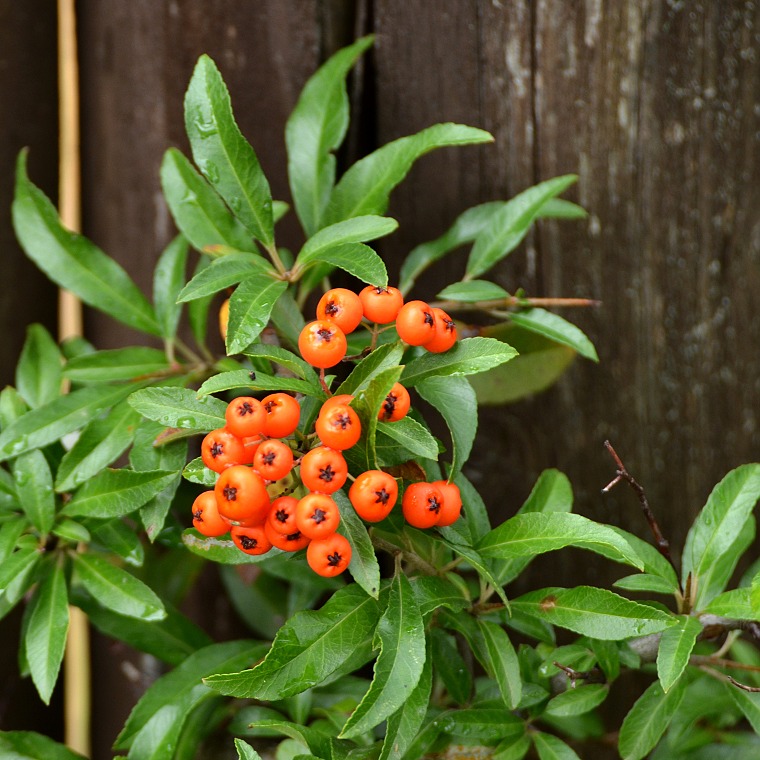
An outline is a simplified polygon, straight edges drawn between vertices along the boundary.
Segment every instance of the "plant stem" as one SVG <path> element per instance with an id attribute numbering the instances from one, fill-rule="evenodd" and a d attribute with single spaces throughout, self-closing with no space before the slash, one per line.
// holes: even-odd
<path id="1" fill-rule="evenodd" d="M 584 298 L 562 298 L 540 297 L 535 298 L 515 296 L 509 296 L 505 298 L 473 302 L 465 302 L 450 300 L 437 301 L 431 302 L 430 306 L 449 311 L 459 312 L 464 311 L 486 311 L 503 309 L 512 310 L 519 308 L 544 307 L 595 307 L 601 305 L 601 301 Z"/>
<path id="2" fill-rule="evenodd" d="M 414 553 L 397 546 L 374 534 L 371 534 L 371 540 L 374 547 L 379 550 L 384 551 L 395 558 L 399 557 L 425 574 L 434 576 L 438 574 L 438 570 L 432 565 Z"/>
<path id="3" fill-rule="evenodd" d="M 288 273 L 274 243 L 272 243 L 265 246 L 265 249 L 275 267 L 281 275 L 289 279 Z"/>

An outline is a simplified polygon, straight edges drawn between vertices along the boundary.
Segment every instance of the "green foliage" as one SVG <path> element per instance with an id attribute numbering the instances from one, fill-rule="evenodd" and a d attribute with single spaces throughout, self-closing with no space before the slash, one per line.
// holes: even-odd
<path id="1" fill-rule="evenodd" d="M 743 464 L 719 482 L 686 538 L 680 573 L 656 547 L 622 529 L 573 513 L 573 490 L 562 472 L 545 469 L 519 510 L 507 493 L 481 494 L 466 474 L 478 429 L 478 404 L 503 404 L 537 393 L 558 379 L 576 355 L 597 362 L 596 348 L 574 324 L 482 276 L 498 267 L 540 219 L 580 220 L 586 212 L 559 196 L 576 181 L 574 174 L 548 179 L 507 201 L 491 201 L 463 211 L 444 235 L 415 247 L 401 264 L 399 288 L 406 296 L 429 267 L 469 245 L 463 278 L 437 295 L 464 336 L 443 354 L 405 345 L 393 327 L 363 323 L 348 337 L 349 355 L 325 373 L 306 362 L 297 347 L 307 313 L 334 268 L 374 287 L 389 284 L 387 265 L 368 243 L 393 234 L 399 224 L 385 215 L 392 192 L 421 157 L 436 148 L 490 143 L 490 134 L 461 124 L 438 124 L 380 147 L 339 174 L 336 156 L 348 128 L 347 75 L 373 41 L 369 36 L 338 52 L 308 81 L 286 126 L 289 184 L 304 240 L 291 252 L 277 246 L 275 226 L 288 204 L 274 201 L 255 152 L 235 123 L 228 90 L 213 60 L 200 57 L 185 98 L 185 121 L 194 164 L 174 148 L 165 153 L 160 173 L 164 196 L 180 233 L 156 258 L 152 306 L 122 268 L 86 238 L 64 229 L 51 203 L 27 176 L 25 152 L 18 159 L 13 217 L 18 238 L 31 259 L 53 280 L 93 307 L 164 344 L 99 350 L 80 339 L 59 347 L 42 325 L 29 326 L 12 387 L 0 391 L 0 619 L 23 602 L 19 663 L 47 704 L 57 683 L 68 634 L 70 603 L 82 609 L 99 631 L 157 659 L 169 668 L 143 693 L 114 746 L 129 757 L 183 760 L 201 754 L 207 735 L 231 733 L 239 759 L 257 760 L 260 740 L 275 741 L 279 758 L 411 760 L 461 746 L 504 760 L 530 755 L 545 760 L 592 756 L 601 737 L 618 733 L 620 757 L 756 757 L 760 730 L 760 655 L 748 636 L 760 622 L 760 568 L 756 562 L 733 589 L 731 577 L 755 535 L 754 507 L 760 496 L 760 464 Z M 332 394 L 347 394 L 363 428 L 358 444 L 344 452 L 352 480 L 368 469 L 385 469 L 403 493 L 416 481 L 446 480 L 460 490 L 463 512 L 453 523 L 421 531 L 404 520 L 399 505 L 377 523 L 362 519 L 349 498 L 351 479 L 333 495 L 352 554 L 345 576 L 325 578 L 310 571 L 303 551 L 244 554 L 228 535 L 207 537 L 190 526 L 193 500 L 220 477 L 195 455 L 202 436 L 226 425 L 227 402 L 236 395 L 263 397 L 277 390 L 300 400 L 299 426 L 284 439 L 296 457 L 296 470 L 267 487 L 270 498 L 307 493 L 300 476 L 301 457 L 319 443 L 313 426 L 323 404 Z M 615 582 L 625 596 L 592 586 L 531 588 L 521 576 L 533 559 L 573 546 L 636 570 Z M 231 606 L 257 639 L 217 642 L 178 609 L 200 573 L 216 567 Z M 73 760 L 78 756 L 38 733 L 0 732 L 2 756 Z M 617 698 L 618 679 L 633 669 L 649 684 L 619 726 L 605 725 L 605 700 Z M 229 296 L 225 357 L 214 355 L 207 340 L 211 302 Z M 412 392 L 412 412 L 397 422 L 377 418 L 398 381 Z M 493 527 L 487 504 L 513 516 Z M 184 343 L 184 317 L 197 346 Z M 187 273 L 191 245 L 200 256 Z"/>

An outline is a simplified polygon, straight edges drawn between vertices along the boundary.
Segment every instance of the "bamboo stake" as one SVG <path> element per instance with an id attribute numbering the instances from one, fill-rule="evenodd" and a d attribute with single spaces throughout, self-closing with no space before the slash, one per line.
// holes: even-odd
<path id="1" fill-rule="evenodd" d="M 58 77 L 59 99 L 59 206 L 62 223 L 73 231 L 81 230 L 81 192 L 79 102 L 76 20 L 74 0 L 58 0 Z M 64 706 L 65 742 L 73 750 L 87 757 L 91 756 L 90 718 L 91 712 L 91 670 L 89 624 L 86 615 L 77 607 L 69 605 L 70 620 L 64 664 Z M 59 340 L 82 335 L 83 325 L 81 301 L 69 291 L 59 290 L 58 331 Z"/>

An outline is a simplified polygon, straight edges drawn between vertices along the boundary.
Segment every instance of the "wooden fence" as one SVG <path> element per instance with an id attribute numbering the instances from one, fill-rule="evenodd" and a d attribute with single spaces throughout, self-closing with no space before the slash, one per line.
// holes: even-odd
<path id="1" fill-rule="evenodd" d="M 604 302 L 600 308 L 570 315 L 593 338 L 601 358 L 598 365 L 579 359 L 558 385 L 537 398 L 481 414 L 481 433 L 468 469 L 496 516 L 505 518 L 521 503 L 541 469 L 558 466 L 574 483 L 577 512 L 647 535 L 633 493 L 620 489 L 603 498 L 599 490 L 615 472 L 602 444 L 609 437 L 645 490 L 676 550 L 714 483 L 731 467 L 760 457 L 760 50 L 760 3 L 741 0 L 584 0 L 378 0 L 354 3 L 343 0 L 80 0 L 78 4 L 81 71 L 84 231 L 121 263 L 147 292 L 154 258 L 175 231 L 160 194 L 158 169 L 163 151 L 172 144 L 185 149 L 181 100 L 195 60 L 203 51 L 215 58 L 228 84 L 240 126 L 257 151 L 276 197 L 287 200 L 283 124 L 305 80 L 329 53 L 367 31 L 376 33 L 376 44 L 351 81 L 353 119 L 344 163 L 387 141 L 440 121 L 460 121 L 492 131 L 495 145 L 439 151 L 422 159 L 393 197 L 389 212 L 402 226 L 381 248 L 392 275 L 411 246 L 440 235 L 460 211 L 477 202 L 509 197 L 537 181 L 573 171 L 580 180 L 568 195 L 590 212 L 585 222 L 544 222 L 496 272 L 496 281 L 511 292 L 522 286 L 530 295 L 594 297 Z M 54 196 L 56 152 L 55 9 L 53 2 L 0 0 L 0 217 L 3 254 L 0 313 L 6 337 L 0 344 L 2 381 L 10 382 L 27 322 L 53 324 L 55 292 L 17 250 L 9 223 L 14 155 L 22 145 L 31 145 L 30 177 Z M 616 570 L 584 562 L 568 551 L 535 568 L 529 582 L 552 582 L 567 569 L 579 584 Z M 123 345 L 135 336 L 108 319 L 87 315 L 86 334 L 99 347 Z M 430 296 L 464 269 L 457 257 L 433 271 L 420 295 Z M 295 225 L 288 227 L 285 244 L 298 245 Z"/>

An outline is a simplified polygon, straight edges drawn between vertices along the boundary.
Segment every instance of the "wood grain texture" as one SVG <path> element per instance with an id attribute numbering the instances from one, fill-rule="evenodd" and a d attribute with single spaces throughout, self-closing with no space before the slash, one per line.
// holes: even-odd
<path id="1" fill-rule="evenodd" d="M 392 208 L 403 226 L 387 254 L 400 257 L 414 244 L 439 235 L 457 212 L 478 201 L 509 196 L 537 181 L 568 172 L 579 173 L 579 183 L 567 196 L 582 203 L 591 213 L 586 223 L 547 222 L 492 274 L 510 292 L 522 286 L 532 295 L 595 297 L 605 302 L 601 309 L 565 315 L 578 322 L 598 345 L 600 366 L 578 360 L 558 386 L 538 398 L 495 412 L 481 412 L 481 432 L 469 468 L 495 515 L 503 519 L 513 512 L 542 468 L 556 466 L 569 474 L 576 490 L 576 511 L 647 535 L 634 496 L 620 489 L 604 499 L 598 491 L 615 473 L 601 443 L 610 437 L 632 473 L 643 483 L 674 547 L 681 547 L 689 524 L 715 483 L 733 466 L 756 458 L 760 441 L 757 419 L 760 319 L 755 307 L 760 249 L 758 206 L 760 91 L 757 62 L 760 18 L 756 3 L 730 2 L 725 4 L 646 2 L 440 2 L 432 14 L 423 2 L 380 0 L 375 3 L 378 40 L 376 51 L 379 139 L 384 141 L 439 120 L 459 120 L 491 130 L 496 145 L 437 153 L 425 158 L 394 197 Z M 576 568 L 582 582 L 598 576 L 599 568 L 568 553 L 552 560 L 554 569 Z M 428 296 L 462 269 L 452 261 L 438 268 L 420 293 Z M 617 578 L 619 570 L 605 562 L 604 573 Z"/>

